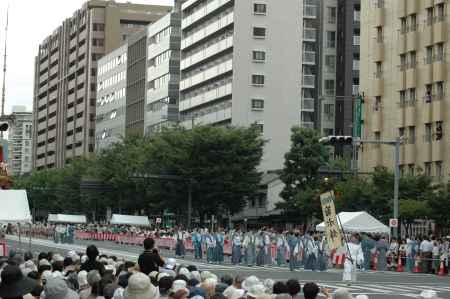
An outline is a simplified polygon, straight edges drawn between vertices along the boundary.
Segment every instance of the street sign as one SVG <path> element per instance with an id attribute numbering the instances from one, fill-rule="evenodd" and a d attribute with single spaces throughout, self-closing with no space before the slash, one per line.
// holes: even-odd
<path id="1" fill-rule="evenodd" d="M 389 220 L 389 226 L 392 228 L 398 228 L 398 219 L 393 218 Z"/>
<path id="2" fill-rule="evenodd" d="M 162 219 L 160 218 L 156 218 L 156 223 L 158 224 L 162 223 Z"/>

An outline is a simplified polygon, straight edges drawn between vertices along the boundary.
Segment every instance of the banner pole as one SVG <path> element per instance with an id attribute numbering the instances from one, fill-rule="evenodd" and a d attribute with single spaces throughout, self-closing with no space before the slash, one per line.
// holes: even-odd
<path id="1" fill-rule="evenodd" d="M 347 250 L 348 251 L 350 260 L 352 263 L 353 265 L 353 258 L 352 258 L 348 244 L 348 242 L 347 237 L 342 224 L 340 218 L 339 214 L 337 213 L 336 212 L 336 217 L 339 223 L 339 225 L 341 229 L 343 235 Z M 335 200 L 334 192 L 332 192 L 333 203 Z"/>

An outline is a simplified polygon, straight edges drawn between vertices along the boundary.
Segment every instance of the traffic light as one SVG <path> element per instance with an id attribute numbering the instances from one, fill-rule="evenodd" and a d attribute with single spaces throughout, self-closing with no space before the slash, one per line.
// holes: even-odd
<path id="1" fill-rule="evenodd" d="M 323 137 L 319 139 L 319 142 L 322 143 L 329 145 L 352 145 L 353 143 L 353 137 L 351 136 L 336 136 L 332 135 L 332 136 Z"/>
<path id="2" fill-rule="evenodd" d="M 6 131 L 7 131 L 9 126 L 7 122 L 0 122 L 0 130 L 1 132 Z"/>

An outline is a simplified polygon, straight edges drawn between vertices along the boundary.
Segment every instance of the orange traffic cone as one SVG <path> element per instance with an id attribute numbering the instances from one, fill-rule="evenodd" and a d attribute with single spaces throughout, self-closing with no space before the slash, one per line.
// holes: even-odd
<path id="1" fill-rule="evenodd" d="M 420 267 L 419 266 L 420 260 L 419 256 L 416 256 L 415 261 L 415 265 L 413 269 L 413 273 L 421 273 Z"/>
<path id="2" fill-rule="evenodd" d="M 400 272 L 404 272 L 403 266 L 402 263 L 401 256 L 399 255 L 398 259 L 397 270 L 395 271 Z"/>
<path id="3" fill-rule="evenodd" d="M 438 276 L 445 276 L 444 266 L 444 262 L 441 260 L 439 269 Z"/>
<path id="4" fill-rule="evenodd" d="M 372 270 L 375 271 L 377 270 L 377 266 L 378 260 L 377 254 L 374 254 L 373 257 L 372 262 L 373 260 L 372 266 Z"/>

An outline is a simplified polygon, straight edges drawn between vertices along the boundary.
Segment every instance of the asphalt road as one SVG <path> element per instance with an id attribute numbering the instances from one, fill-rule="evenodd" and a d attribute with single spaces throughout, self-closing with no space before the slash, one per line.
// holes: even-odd
<path id="1" fill-rule="evenodd" d="M 257 267 L 235 266 L 230 264 L 228 257 L 223 265 L 208 264 L 204 261 L 195 261 L 192 256 L 188 255 L 185 259 L 178 259 L 177 262 L 188 265 L 192 264 L 197 266 L 201 270 L 207 270 L 212 272 L 219 276 L 226 274 L 234 275 L 238 273 L 245 276 L 255 275 L 261 279 L 271 278 L 275 280 L 298 279 L 303 283 L 308 282 L 315 282 L 322 286 L 332 290 L 341 287 L 346 287 L 351 291 L 353 295 L 364 294 L 368 295 L 370 299 L 393 299 L 418 298 L 421 291 L 429 289 L 435 290 L 442 299 L 450 299 L 450 276 L 440 277 L 435 275 L 388 272 L 370 272 L 358 273 L 358 282 L 349 287 L 342 283 L 342 271 L 333 269 L 324 272 L 302 271 L 290 272 L 286 267 Z M 111 242 L 76 241 L 76 244 L 55 244 L 51 241 L 34 239 L 32 241 L 32 251 L 36 254 L 41 251 L 51 251 L 63 254 L 70 250 L 84 251 L 87 244 L 93 244 L 97 245 L 100 251 L 108 255 L 121 256 L 130 260 L 136 260 L 142 249 L 141 247 L 116 244 Z M 11 248 L 19 248 L 19 244 L 16 237 L 10 236 L 8 242 Z M 173 252 L 162 250 L 162 255 L 166 257 L 173 257 Z M 21 248 L 28 249 L 28 243 L 24 243 Z"/>

